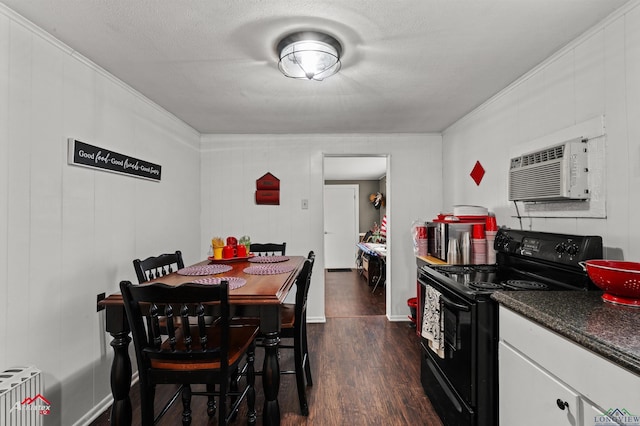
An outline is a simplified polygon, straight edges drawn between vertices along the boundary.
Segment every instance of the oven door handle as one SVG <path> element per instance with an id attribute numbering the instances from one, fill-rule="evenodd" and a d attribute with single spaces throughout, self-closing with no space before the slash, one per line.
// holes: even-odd
<path id="1" fill-rule="evenodd" d="M 458 311 L 468 312 L 470 311 L 470 307 L 456 303 L 448 299 L 443 295 L 442 296 L 441 294 L 440 299 L 444 305 L 448 306 L 448 307 L 456 309 Z"/>

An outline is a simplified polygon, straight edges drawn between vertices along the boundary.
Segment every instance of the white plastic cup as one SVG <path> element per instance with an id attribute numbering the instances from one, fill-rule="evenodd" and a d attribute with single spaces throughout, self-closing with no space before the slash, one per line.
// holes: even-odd
<path id="1" fill-rule="evenodd" d="M 461 259 L 460 258 L 460 254 L 458 240 L 455 238 L 450 238 L 448 243 L 447 260 L 449 264 L 459 264 Z"/>
<path id="2" fill-rule="evenodd" d="M 496 252 L 494 249 L 494 245 L 495 237 L 498 231 L 486 231 L 486 258 L 487 264 L 496 264 Z"/>

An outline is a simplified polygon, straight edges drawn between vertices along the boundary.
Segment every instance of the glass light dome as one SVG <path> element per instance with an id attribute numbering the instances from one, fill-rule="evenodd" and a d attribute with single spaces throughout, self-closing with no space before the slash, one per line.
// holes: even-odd
<path id="1" fill-rule="evenodd" d="M 291 78 L 314 80 L 320 81 L 338 72 L 341 67 L 340 57 L 342 52 L 342 47 L 336 39 L 326 34 L 308 31 L 310 32 L 300 32 L 289 35 L 279 42 L 277 49 L 279 54 L 279 68 L 284 75 Z"/>

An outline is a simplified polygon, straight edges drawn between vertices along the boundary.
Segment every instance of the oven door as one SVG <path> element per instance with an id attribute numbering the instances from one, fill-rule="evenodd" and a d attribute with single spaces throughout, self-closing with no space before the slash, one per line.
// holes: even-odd
<path id="1" fill-rule="evenodd" d="M 434 408 L 444 425 L 477 426 L 475 410 L 466 402 L 457 393 L 438 366 L 433 357 L 430 350 L 423 345 L 421 352 L 421 382 L 425 392 Z"/>
<path id="2" fill-rule="evenodd" d="M 462 298 L 426 274 L 421 272 L 419 276 L 419 281 L 422 286 L 431 286 L 440 293 L 440 302 L 444 325 L 443 336 L 445 345 L 443 359 L 428 347 L 428 340 L 422 337 L 422 353 L 421 378 L 425 391 L 444 422 L 448 424 L 474 424 L 476 398 L 475 389 L 477 385 L 474 381 L 476 374 L 473 360 L 476 355 L 475 350 L 475 339 L 473 329 L 474 324 L 472 320 L 475 314 L 475 302 Z M 421 321 L 425 312 L 420 312 Z M 421 297 L 424 297 L 425 291 L 421 291 Z M 419 306 L 424 307 L 424 299 Z"/>

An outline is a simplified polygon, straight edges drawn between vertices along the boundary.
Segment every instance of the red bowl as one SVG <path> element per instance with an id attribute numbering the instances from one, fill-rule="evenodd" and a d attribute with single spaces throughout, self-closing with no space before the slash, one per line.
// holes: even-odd
<path id="1" fill-rule="evenodd" d="M 593 282 L 597 286 L 604 291 L 603 300 L 608 302 L 631 306 L 640 307 L 640 263 L 636 262 L 601 260 L 589 260 L 583 264 L 589 277 Z"/>

